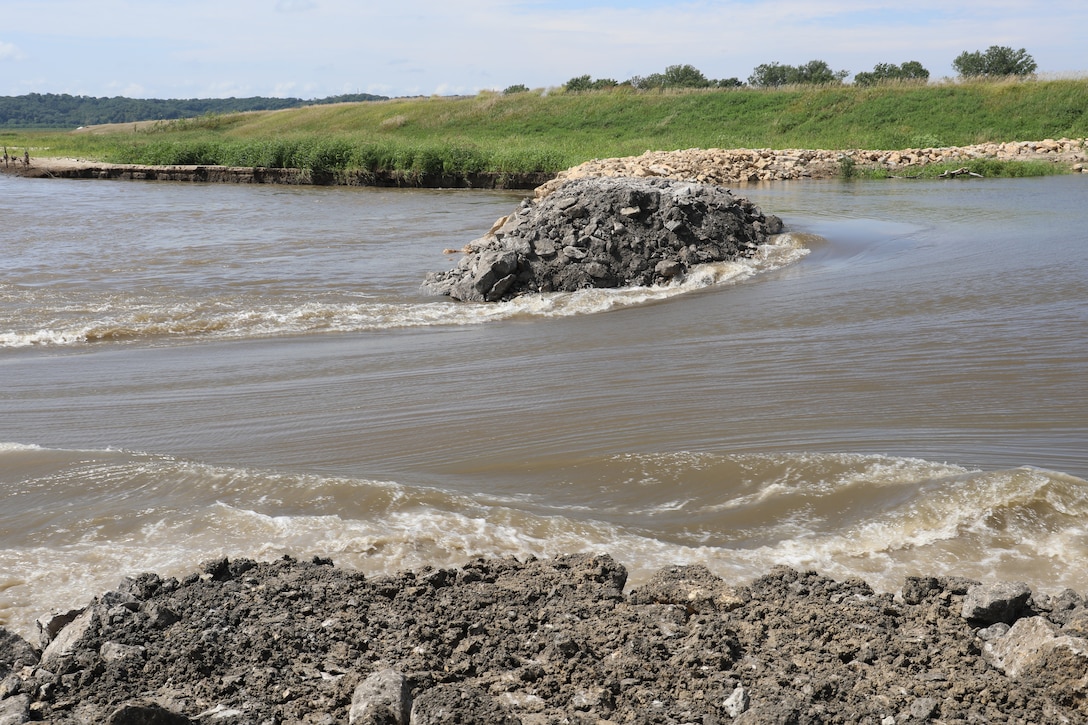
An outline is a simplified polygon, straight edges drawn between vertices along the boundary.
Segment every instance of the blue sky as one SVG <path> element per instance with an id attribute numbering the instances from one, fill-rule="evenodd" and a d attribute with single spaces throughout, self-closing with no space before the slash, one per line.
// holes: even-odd
<path id="1" fill-rule="evenodd" d="M 1083 0 L 897 0 L 729 0 L 694 2 L 649 0 L 6 0 L 0 6 L 0 95 L 44 93 L 171 98 L 246 96 L 291 96 L 307 98 L 362 92 L 393 96 L 467 94 L 519 84 L 534 88 L 556 87 L 579 75 L 620 80 L 662 71 L 671 64 L 692 64 L 710 78 L 747 78 L 758 64 L 774 62 L 797 65 L 816 59 L 853 74 L 883 63 L 922 62 L 934 80 L 955 75 L 951 62 L 959 53 L 1000 45 L 1027 49 L 1045 76 L 1088 76 L 1088 3 Z"/>

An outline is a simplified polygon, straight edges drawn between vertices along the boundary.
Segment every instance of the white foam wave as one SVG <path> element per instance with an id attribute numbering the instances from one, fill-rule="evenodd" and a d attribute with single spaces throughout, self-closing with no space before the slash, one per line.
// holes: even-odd
<path id="1" fill-rule="evenodd" d="M 119 576 L 148 570 L 181 577 L 209 557 L 331 556 L 339 564 L 375 574 L 425 566 L 458 566 L 477 556 L 547 557 L 575 551 L 607 552 L 629 568 L 634 586 L 665 565 L 701 563 L 732 581 L 744 581 L 782 564 L 842 578 L 858 575 L 880 590 L 895 591 L 910 574 L 953 574 L 981 579 L 1021 579 L 1043 589 L 1088 587 L 1080 562 L 1088 552 L 1088 481 L 1031 467 L 986 472 L 917 459 L 845 454 L 633 454 L 609 459 L 631 474 L 623 485 L 647 487 L 647 504 L 629 518 L 574 508 L 532 512 L 533 502 L 446 491 L 391 482 L 218 467 L 160 456 L 114 451 L 65 456 L 24 444 L 6 443 L 0 451 L 28 452 L 56 461 L 57 471 L 18 486 L 31 495 L 71 492 L 75 511 L 50 513 L 43 532 L 0 539 L 0 624 L 23 630 L 48 606 L 74 606 L 115 585 Z M 761 520 L 757 530 L 701 539 L 696 528 L 716 525 L 711 496 L 729 497 L 714 480 L 737 473 L 753 476 L 752 486 L 772 490 L 766 497 L 740 492 Z M 699 517 L 685 532 L 659 528 L 659 518 L 692 519 Z M 830 526 L 818 506 L 846 513 Z"/>
<path id="2" fill-rule="evenodd" d="M 20 452 L 42 450 L 41 447 L 33 444 L 25 444 L 14 442 L 8 442 L 0 441 L 0 454 L 14 452 Z"/>
<path id="3" fill-rule="evenodd" d="M 367 300 L 339 300 L 309 299 L 269 304 L 252 297 L 223 298 L 216 300 L 183 301 L 165 306 L 145 300 L 118 299 L 77 308 L 65 307 L 53 310 L 53 320 L 34 329 L 0 331 L 0 347 L 65 346 L 92 342 L 205 337 L 229 339 L 324 333 L 345 333 L 432 326 L 463 326 L 521 317 L 559 317 L 597 313 L 666 299 L 713 285 L 733 284 L 796 261 L 808 253 L 798 237 L 785 233 L 757 249 L 752 258 L 703 265 L 690 271 L 684 278 L 666 286 L 582 290 L 577 292 L 527 295 L 508 302 L 468 304 L 445 301 L 397 304 Z"/>

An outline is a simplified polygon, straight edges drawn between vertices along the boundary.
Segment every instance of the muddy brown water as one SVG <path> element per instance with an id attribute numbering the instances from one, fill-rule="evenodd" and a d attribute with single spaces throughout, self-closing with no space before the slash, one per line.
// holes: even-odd
<path id="1" fill-rule="evenodd" d="M 0 442 L 0 624 L 28 636 L 35 616 L 51 608 L 83 603 L 129 573 L 184 574 L 212 556 L 322 555 L 368 572 L 461 564 L 477 555 L 547 556 L 572 551 L 609 552 L 639 580 L 666 564 L 700 562 L 729 579 L 749 579 L 779 562 L 895 590 L 910 573 L 1024 580 L 1044 591 L 1088 588 L 1088 356 L 1088 179 L 1080 176 L 1021 180 L 785 182 L 736 190 L 786 221 L 792 233 L 753 264 L 721 265 L 676 288 L 527 298 L 504 305 L 465 305 L 420 294 L 422 276 L 455 263 L 442 249 L 461 247 L 519 204 L 518 193 L 0 179 Z"/>

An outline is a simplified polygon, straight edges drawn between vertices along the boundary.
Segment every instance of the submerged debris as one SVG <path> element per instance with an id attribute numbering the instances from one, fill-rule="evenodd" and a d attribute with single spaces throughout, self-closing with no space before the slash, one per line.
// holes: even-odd
<path id="1" fill-rule="evenodd" d="M 530 293 L 652 285 L 680 278 L 695 265 L 750 256 L 769 236 L 783 230 L 780 218 L 764 215 L 757 206 L 717 185 L 659 179 L 587 178 L 567 182 L 540 200 L 524 202 L 514 213 L 499 220 L 486 235 L 463 248 L 465 255 L 453 270 L 428 274 L 423 289 L 463 301 L 499 301 Z"/>

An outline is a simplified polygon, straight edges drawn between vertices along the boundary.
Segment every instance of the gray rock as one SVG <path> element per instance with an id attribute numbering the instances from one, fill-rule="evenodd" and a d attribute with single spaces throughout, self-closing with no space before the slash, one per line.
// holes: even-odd
<path id="1" fill-rule="evenodd" d="M 42 653 L 39 667 L 51 671 L 55 669 L 61 659 L 70 655 L 80 646 L 81 641 L 98 623 L 99 617 L 97 608 L 93 606 L 86 609 L 73 620 L 59 631 Z"/>
<path id="2" fill-rule="evenodd" d="M 158 575 L 154 573 L 144 573 L 133 577 L 126 577 L 118 587 L 118 592 L 130 594 L 139 600 L 146 600 L 152 597 L 160 591 L 169 590 L 176 587 L 176 579 L 164 580 Z"/>
<path id="3" fill-rule="evenodd" d="M 410 691 L 407 681 L 403 675 L 392 669 L 388 668 L 370 675 L 355 688 L 349 712 L 349 724 L 354 725 L 408 725 L 411 705 Z"/>
<path id="4" fill-rule="evenodd" d="M 103 661 L 107 663 L 124 662 L 137 662 L 146 659 L 146 648 L 138 645 L 126 645 L 113 642 L 105 642 L 100 648 L 100 655 Z"/>
<path id="5" fill-rule="evenodd" d="M 159 603 L 150 603 L 146 608 L 147 621 L 150 626 L 157 629 L 163 629 L 179 621 L 180 617 L 175 611 L 165 604 Z"/>
<path id="6" fill-rule="evenodd" d="M 935 698 L 929 697 L 915 699 L 911 704 L 909 710 L 910 718 L 915 721 L 922 722 L 927 722 L 934 717 L 938 710 L 939 704 Z"/>
<path id="7" fill-rule="evenodd" d="M 567 182 L 535 203 L 524 203 L 516 212 L 499 220 L 485 236 L 467 244 L 464 256 L 453 270 L 428 274 L 422 289 L 464 301 L 498 301 L 529 293 L 576 290 L 589 287 L 627 287 L 665 283 L 683 276 L 692 266 L 749 256 L 770 235 L 782 231 L 781 219 L 765 215 L 746 199 L 735 197 L 726 189 L 715 185 L 657 179 L 613 178 L 585 178 Z"/>
<path id="8" fill-rule="evenodd" d="M 23 681 L 21 677 L 15 673 L 11 673 L 2 680 L 0 680 L 0 700 L 6 699 L 23 691 Z"/>
<path id="9" fill-rule="evenodd" d="M 9 673 L 22 667 L 36 664 L 39 660 L 39 653 L 30 643 L 0 626 L 0 679 L 5 678 Z"/>
<path id="10" fill-rule="evenodd" d="M 1057 634 L 1051 624 L 1041 616 L 1022 618 L 1014 624 L 1004 636 L 986 641 L 983 646 L 983 654 L 991 665 L 1001 670 L 1011 678 L 1017 678 L 1027 670 L 1040 667 L 1047 655 L 1060 648 L 1067 657 L 1080 665 L 1074 665 L 1070 674 L 1073 678 L 1082 677 L 1088 670 L 1088 640 L 1081 637 Z M 1059 672 L 1049 671 L 1045 675 L 1053 680 L 1059 677 Z"/>
<path id="11" fill-rule="evenodd" d="M 61 630 L 83 612 L 85 608 L 77 608 L 63 611 L 53 612 L 38 618 L 36 622 L 39 638 L 40 647 L 45 649 Z"/>
<path id="12" fill-rule="evenodd" d="M 747 691 L 744 687 L 737 687 L 724 702 L 724 707 L 726 714 L 735 719 L 750 708 L 750 697 Z"/>
<path id="13" fill-rule="evenodd" d="M 940 583 L 936 577 L 923 577 L 913 576 L 906 578 L 902 591 L 903 600 L 908 604 L 919 604 L 927 597 L 934 593 L 941 591 Z"/>
<path id="14" fill-rule="evenodd" d="M 969 588 L 962 606 L 962 616 L 970 621 L 987 625 L 999 622 L 1012 623 L 1021 615 L 1031 594 L 1030 588 L 1024 582 L 1002 582 L 988 585 L 979 585 Z"/>
<path id="15" fill-rule="evenodd" d="M 28 695 L 22 694 L 0 700 L 0 725 L 21 725 L 31 720 L 29 709 L 30 700 Z"/>
<path id="16" fill-rule="evenodd" d="M 515 711 L 520 711 L 528 713 L 537 713 L 543 711 L 546 706 L 545 700 L 539 696 L 520 692 L 503 692 L 498 697 L 498 701 L 504 706 Z"/>

